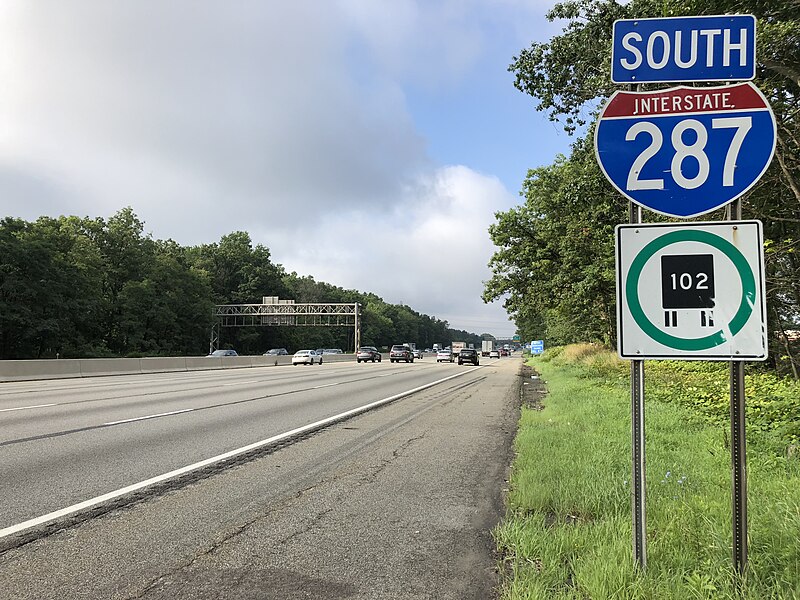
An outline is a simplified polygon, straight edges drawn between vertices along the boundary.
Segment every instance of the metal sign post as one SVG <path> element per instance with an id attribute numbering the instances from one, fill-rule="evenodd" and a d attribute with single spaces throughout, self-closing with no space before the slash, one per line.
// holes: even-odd
<path id="1" fill-rule="evenodd" d="M 744 363 L 739 361 L 730 361 L 730 403 L 731 437 L 732 499 L 732 513 L 733 545 L 732 549 L 734 569 L 740 576 L 745 573 L 748 559 L 747 524 L 747 478 L 746 455 L 745 414 L 745 396 Z M 741 202 L 737 200 L 731 204 L 729 214 L 731 220 L 741 220 Z"/>
<path id="2" fill-rule="evenodd" d="M 647 561 L 646 546 L 646 508 L 645 497 L 646 485 L 645 476 L 646 472 L 645 457 L 644 366 L 644 360 L 633 359 L 631 363 L 631 421 L 632 443 L 632 511 L 633 533 L 633 554 L 635 562 L 641 569 L 645 569 Z M 642 208 L 629 201 L 629 223 L 634 224 L 642 223 Z"/>

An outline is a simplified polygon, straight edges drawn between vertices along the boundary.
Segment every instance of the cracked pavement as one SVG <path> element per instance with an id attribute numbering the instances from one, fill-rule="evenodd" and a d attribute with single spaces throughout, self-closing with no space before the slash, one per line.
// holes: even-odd
<path id="1" fill-rule="evenodd" d="M 485 599 L 495 597 L 496 563 L 491 530 L 503 515 L 502 497 L 520 403 L 520 361 L 508 358 L 476 370 L 473 385 L 454 384 L 447 393 L 439 386 L 324 430 L 270 454 L 68 528 L 0 555 L 0 588 L 8 599 L 281 599 Z"/>

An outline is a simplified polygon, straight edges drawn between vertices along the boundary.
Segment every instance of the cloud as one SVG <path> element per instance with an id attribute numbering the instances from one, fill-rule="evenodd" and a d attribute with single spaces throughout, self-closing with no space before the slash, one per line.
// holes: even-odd
<path id="1" fill-rule="evenodd" d="M 5 129 L 0 138 L 0 212 L 25 219 L 62 214 L 108 216 L 130 205 L 156 237 L 189 245 L 215 241 L 231 231 L 245 230 L 291 270 L 342 286 L 377 292 L 390 302 L 403 302 L 422 312 L 449 319 L 457 328 L 469 321 L 504 319 L 501 307 L 483 307 L 479 298 L 492 249 L 487 232 L 494 210 L 504 210 L 516 202 L 497 179 L 462 166 L 437 165 L 428 154 L 428 133 L 420 130 L 409 107 L 409 89 L 442 90 L 454 85 L 474 67 L 492 37 L 483 25 L 531 11 L 510 0 L 417 2 L 413 0 L 263 3 L 250 1 L 173 0 L 169 2 L 78 0 L 74 2 L 10 0 L 4 4 L 0 34 L 8 51 L 0 55 L 0 77 L 4 82 L 0 113 Z"/>
<path id="2" fill-rule="evenodd" d="M 502 329 L 507 335 L 514 332 L 500 304 L 484 305 L 481 299 L 484 281 L 491 276 L 487 264 L 494 250 L 487 231 L 497 209 L 513 202 L 508 191 L 495 177 L 483 175 L 461 165 L 438 169 L 409 189 L 397 202 L 392 219 L 376 228 L 368 204 L 363 210 L 329 216 L 324 224 L 306 231 L 302 240 L 295 240 L 290 236 L 264 234 L 275 258 L 290 271 L 315 274 L 317 278 L 347 288 L 374 292 L 392 303 L 404 303 L 421 312 L 450 321 L 452 326 L 480 333 Z M 298 244 L 304 248 L 297 252 Z"/>

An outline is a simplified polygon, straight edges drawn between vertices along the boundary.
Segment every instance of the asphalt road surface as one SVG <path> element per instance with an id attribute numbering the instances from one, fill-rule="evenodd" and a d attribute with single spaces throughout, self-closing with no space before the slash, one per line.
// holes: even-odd
<path id="1" fill-rule="evenodd" d="M 410 364 L 338 364 L 20 384 L 0 385 L 0 476 L 4 492 L 0 517 L 0 588 L 3 598 L 300 599 L 494 598 L 497 579 L 491 529 L 503 515 L 502 497 L 519 406 L 519 359 L 484 360 L 479 368 L 423 360 Z M 137 484 L 192 465 L 191 469 L 137 489 Z M 383 400 L 384 404 L 346 418 L 338 416 Z"/>

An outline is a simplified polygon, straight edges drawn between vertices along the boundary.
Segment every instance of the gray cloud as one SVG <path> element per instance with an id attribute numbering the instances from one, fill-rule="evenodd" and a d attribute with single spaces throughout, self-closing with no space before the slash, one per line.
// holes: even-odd
<path id="1" fill-rule="evenodd" d="M 129 204 L 155 236 L 189 244 L 210 242 L 233 230 L 246 230 L 291 269 L 339 285 L 372 291 L 438 317 L 484 315 L 487 321 L 505 320 L 500 307 L 483 307 L 479 297 L 492 249 L 486 233 L 494 211 L 516 202 L 497 180 L 462 167 L 437 166 L 427 155 L 425 133 L 418 131 L 407 104 L 406 86 L 445 87 L 466 73 L 489 41 L 481 23 L 527 13 L 512 0 L 441 2 L 341 0 L 337 2 L 218 2 L 210 0 L 133 1 L 74 0 L 7 1 L 0 33 L 9 52 L 0 57 L 0 76 L 6 84 L 0 103 L 0 116 L 8 126 L 0 137 L 0 212 L 30 220 L 46 214 L 110 215 Z M 447 249 L 463 242 L 470 244 L 465 259 L 448 260 Z M 354 250 L 364 242 L 375 248 L 368 258 Z"/>

